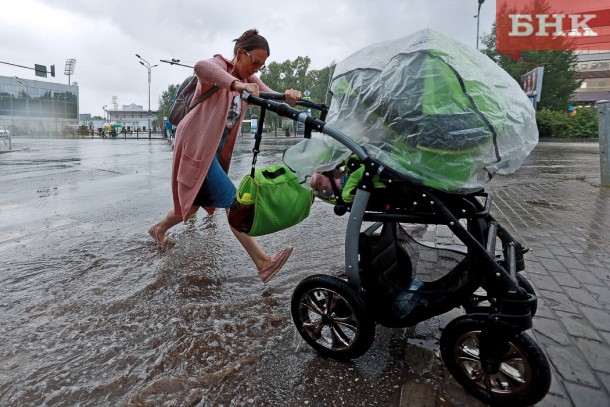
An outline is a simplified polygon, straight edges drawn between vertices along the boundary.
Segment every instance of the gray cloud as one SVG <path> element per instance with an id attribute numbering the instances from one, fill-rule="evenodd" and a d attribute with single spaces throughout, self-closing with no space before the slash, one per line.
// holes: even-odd
<path id="1" fill-rule="evenodd" d="M 48 65 L 55 64 L 58 75 L 47 81 L 67 83 L 68 79 L 63 73 L 66 58 L 77 58 L 75 72 L 71 79 L 80 85 L 80 113 L 102 114 L 102 106 L 111 104 L 112 96 L 117 96 L 119 105 L 135 103 L 148 107 L 148 86 L 146 69 L 139 64 L 134 54 L 138 53 L 152 64 L 159 63 L 152 71 L 151 106 L 155 110 L 159 94 L 171 83 L 178 83 L 191 72 L 187 69 L 160 63 L 160 59 L 178 58 L 189 65 L 219 52 L 228 58 L 232 55 L 233 39 L 249 28 L 256 27 L 269 41 L 271 48 L 270 61 L 282 61 L 308 55 L 315 70 L 341 60 L 362 47 L 380 41 L 405 36 L 423 28 L 432 28 L 475 47 L 477 0 L 380 0 L 376 1 L 354 0 L 315 0 L 292 2 L 283 0 L 233 1 L 229 3 L 205 0 L 143 1 L 106 0 L 102 2 L 89 0 L 22 0 L 3 5 L 3 12 L 0 16 L 0 60 L 33 67 L 35 63 Z M 482 7 L 480 33 L 489 32 L 495 17 L 495 0 L 487 0 Z M 0 75 L 36 79 L 33 71 L 0 64 Z"/>

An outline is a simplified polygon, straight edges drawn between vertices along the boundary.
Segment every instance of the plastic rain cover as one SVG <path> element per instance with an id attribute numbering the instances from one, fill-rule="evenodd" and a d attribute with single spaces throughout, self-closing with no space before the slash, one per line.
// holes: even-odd
<path id="1" fill-rule="evenodd" d="M 423 30 L 410 36 L 369 46 L 358 51 L 337 65 L 331 83 L 332 100 L 328 116 L 327 123 L 351 137 L 365 148 L 369 154 L 388 166 L 413 180 L 434 188 L 451 192 L 466 192 L 484 187 L 494 173 L 510 173 L 516 170 L 539 141 L 533 106 L 516 81 L 489 58 L 476 50 L 431 30 Z M 345 146 L 322 134 L 314 134 L 311 140 L 305 140 L 287 150 L 284 156 L 285 163 L 297 172 L 300 179 L 305 180 L 315 171 L 327 171 L 339 165 L 351 154 Z"/>

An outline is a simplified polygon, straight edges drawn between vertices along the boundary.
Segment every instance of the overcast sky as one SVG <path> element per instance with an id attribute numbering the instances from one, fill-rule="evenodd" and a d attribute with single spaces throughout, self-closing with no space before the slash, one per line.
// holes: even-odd
<path id="1" fill-rule="evenodd" d="M 32 70 L 0 64 L 0 75 L 68 83 L 64 70 L 66 59 L 76 58 L 75 70 L 69 81 L 78 83 L 80 95 L 80 112 L 103 116 L 103 105 L 111 106 L 113 96 L 117 96 L 119 106 L 135 103 L 148 108 L 148 80 L 146 68 L 139 64 L 135 54 L 139 54 L 156 67 L 152 69 L 151 108 L 156 110 L 160 93 L 173 83 L 179 83 L 191 73 L 189 69 L 161 63 L 160 59 L 176 58 L 189 65 L 218 53 L 230 59 L 233 51 L 233 40 L 250 28 L 256 28 L 270 42 L 271 54 L 268 62 L 280 62 L 300 56 L 310 56 L 312 69 L 319 69 L 342 60 L 362 47 L 385 40 L 403 37 L 425 28 L 431 28 L 475 48 L 478 0 L 311 0 L 301 1 L 279 0 L 233 1 L 207 0 L 3 0 L 0 15 L 0 61 L 31 67 L 37 64 L 56 66 L 56 77 L 37 78 Z M 495 0 L 486 0 L 481 9 L 480 34 L 489 33 L 495 18 Z"/>

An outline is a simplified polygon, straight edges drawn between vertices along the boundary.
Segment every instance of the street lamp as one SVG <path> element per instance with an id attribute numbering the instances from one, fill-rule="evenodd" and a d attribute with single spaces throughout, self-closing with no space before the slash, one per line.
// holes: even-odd
<path id="1" fill-rule="evenodd" d="M 480 11 L 481 7 L 485 0 L 478 0 L 478 9 L 476 17 L 477 17 L 477 32 L 476 45 L 477 51 L 479 48 L 479 29 Z"/>
<path id="2" fill-rule="evenodd" d="M 138 59 L 140 59 L 139 63 L 148 69 L 148 123 L 149 135 L 149 139 L 151 139 L 151 119 L 150 98 L 150 94 L 151 74 L 151 70 L 154 66 L 155 67 L 159 65 L 157 64 L 151 66 L 150 63 L 137 54 L 135 54 Z"/>

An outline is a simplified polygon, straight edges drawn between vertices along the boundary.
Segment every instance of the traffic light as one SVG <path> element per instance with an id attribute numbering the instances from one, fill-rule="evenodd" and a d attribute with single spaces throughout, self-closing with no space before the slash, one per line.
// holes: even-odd
<path id="1" fill-rule="evenodd" d="M 51 65 L 50 68 L 50 72 L 52 77 L 55 77 L 55 65 Z"/>

